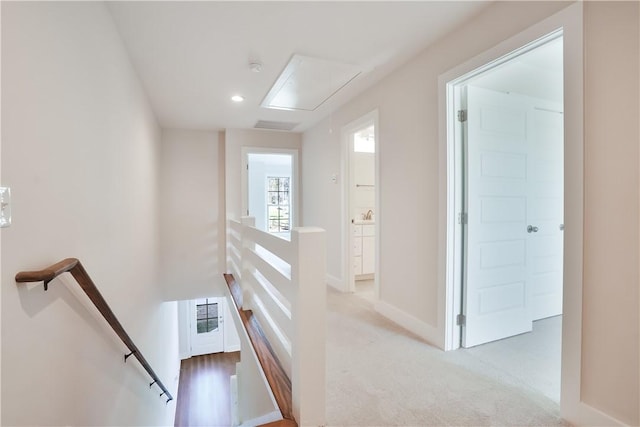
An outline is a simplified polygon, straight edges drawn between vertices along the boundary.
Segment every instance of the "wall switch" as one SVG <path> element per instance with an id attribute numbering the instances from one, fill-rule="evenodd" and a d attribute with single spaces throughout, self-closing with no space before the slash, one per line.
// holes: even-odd
<path id="1" fill-rule="evenodd" d="M 0 187 L 0 228 L 10 227 L 11 223 L 11 195 L 10 188 L 6 187 Z"/>

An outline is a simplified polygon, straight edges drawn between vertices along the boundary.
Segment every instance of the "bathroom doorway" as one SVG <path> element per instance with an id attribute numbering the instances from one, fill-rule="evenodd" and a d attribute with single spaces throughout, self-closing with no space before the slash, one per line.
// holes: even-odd
<path id="1" fill-rule="evenodd" d="M 347 246 L 346 272 L 347 282 L 346 290 L 357 294 L 371 300 L 377 299 L 378 291 L 378 260 L 379 246 L 377 241 L 379 220 L 378 209 L 379 203 L 377 150 L 378 152 L 377 111 L 367 115 L 345 127 L 343 134 L 345 147 L 345 183 Z"/>

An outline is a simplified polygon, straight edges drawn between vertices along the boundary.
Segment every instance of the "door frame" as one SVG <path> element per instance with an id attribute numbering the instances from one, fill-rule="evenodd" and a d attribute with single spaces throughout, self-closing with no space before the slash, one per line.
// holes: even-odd
<path id="1" fill-rule="evenodd" d="M 352 211 L 353 211 L 351 192 L 354 183 L 351 143 L 353 134 L 358 131 L 371 125 L 374 125 L 375 147 L 374 209 L 375 221 L 374 227 L 375 239 L 375 256 L 374 279 L 375 299 L 379 296 L 380 223 L 381 219 L 380 211 L 379 154 L 380 143 L 379 116 L 378 110 L 376 109 L 341 127 L 342 154 L 341 158 L 343 182 L 342 189 L 342 232 L 343 238 L 342 269 L 344 277 L 343 292 L 355 292 L 355 276 L 352 263 L 354 238 L 351 228 Z"/>
<path id="2" fill-rule="evenodd" d="M 300 185 L 299 172 L 299 150 L 295 149 L 260 147 L 242 147 L 241 152 L 242 162 L 241 166 L 242 170 L 241 177 L 241 216 L 248 214 L 248 158 L 249 154 L 287 154 L 292 156 L 292 179 L 290 195 L 290 217 L 291 219 L 290 230 L 299 226 L 299 204 L 300 196 L 299 189 Z"/>
<path id="3" fill-rule="evenodd" d="M 449 190 L 447 197 L 453 208 L 454 216 L 448 216 L 447 232 L 452 234 L 451 265 L 447 264 L 447 269 L 451 268 L 450 274 L 451 280 L 447 284 L 448 290 L 453 295 L 447 308 L 447 321 L 452 335 L 448 337 L 452 346 L 446 350 L 460 349 L 463 333 L 463 325 L 457 323 L 458 315 L 464 315 L 464 289 L 466 285 L 467 265 L 467 244 L 466 237 L 468 230 L 461 220 L 462 213 L 469 210 L 465 203 L 467 190 L 465 183 L 466 178 L 467 162 L 465 144 L 465 127 L 457 118 L 457 111 L 467 109 L 466 100 L 466 86 L 477 77 L 489 72 L 497 67 L 507 63 L 552 41 L 563 37 L 563 29 L 557 29 L 512 51 L 501 57 L 468 72 L 459 77 L 447 82 L 447 104 L 453 107 L 447 111 L 447 127 L 450 132 L 447 139 L 448 147 L 453 153 L 453 182 Z"/>
<path id="4" fill-rule="evenodd" d="M 561 416 L 577 424 L 606 425 L 616 424 L 612 418 L 583 402 L 581 397 L 582 343 L 582 314 L 584 219 L 584 47 L 584 6 L 582 2 L 575 2 L 543 20 L 445 72 L 439 76 L 439 140 L 440 188 L 438 294 L 437 336 L 434 341 L 445 350 L 454 349 L 453 331 L 455 323 L 448 312 L 454 293 L 454 239 L 453 220 L 456 214 L 454 201 L 448 196 L 455 182 L 455 153 L 448 142 L 454 131 L 447 126 L 447 115 L 453 112 L 453 105 L 447 103 L 448 83 L 482 66 L 498 60 L 505 55 L 559 29 L 563 29 L 564 51 L 564 87 L 565 155 L 564 186 L 565 207 L 563 315 L 562 330 Z"/>

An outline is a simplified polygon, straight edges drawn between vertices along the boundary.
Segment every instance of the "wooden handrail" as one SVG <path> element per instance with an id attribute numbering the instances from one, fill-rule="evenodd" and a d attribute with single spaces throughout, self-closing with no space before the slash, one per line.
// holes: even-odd
<path id="1" fill-rule="evenodd" d="M 130 353 L 124 356 L 124 362 L 132 355 L 137 359 L 153 380 L 150 387 L 155 383 L 159 386 L 162 391 L 161 396 L 165 395 L 168 398 L 167 403 L 173 399 L 172 395 L 160 380 L 147 361 L 129 336 L 107 303 L 86 271 L 78 259 L 72 258 L 68 258 L 39 271 L 18 272 L 14 280 L 19 283 L 30 282 L 38 282 L 43 281 L 45 292 L 48 288 L 48 283 L 60 275 L 68 271 L 72 275 L 85 293 L 125 345 L 129 349 Z"/>
<path id="2" fill-rule="evenodd" d="M 264 333 L 258 321 L 251 310 L 243 310 L 242 290 L 231 273 L 223 275 L 228 286 L 235 306 L 257 356 L 263 371 L 275 398 L 283 418 L 283 420 L 261 426 L 286 426 L 297 427 L 297 423 L 293 415 L 292 396 L 292 387 L 291 382 Z"/>

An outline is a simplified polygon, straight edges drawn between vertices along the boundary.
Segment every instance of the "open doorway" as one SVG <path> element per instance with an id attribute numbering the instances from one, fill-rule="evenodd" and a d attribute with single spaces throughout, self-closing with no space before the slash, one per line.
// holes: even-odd
<path id="1" fill-rule="evenodd" d="M 293 150 L 273 149 L 246 149 L 243 156 L 245 172 L 243 179 L 243 210 L 247 216 L 255 217 L 255 226 L 260 230 L 274 234 L 286 239 L 290 238 L 291 229 L 297 225 L 298 204 L 297 189 L 297 151 Z"/>
<path id="2" fill-rule="evenodd" d="M 377 112 L 373 112 L 346 126 L 343 130 L 343 137 L 345 148 L 345 215 L 345 220 L 347 232 L 346 247 L 347 282 L 346 291 L 354 292 L 363 297 L 372 300 L 377 298 L 378 245 L 377 241 L 378 231 L 378 215 L 379 197 L 377 172 L 378 168 L 377 155 Z"/>
<path id="3" fill-rule="evenodd" d="M 191 339 L 191 356 L 195 356 L 205 354 L 218 353 L 224 351 L 224 332 L 223 328 L 224 318 L 224 298 L 203 298 L 191 301 L 190 307 L 191 313 L 190 325 Z"/>
<path id="4" fill-rule="evenodd" d="M 454 301 L 449 314 L 457 326 L 460 346 L 466 348 L 480 346 L 469 351 L 500 367 L 509 375 L 517 376 L 558 403 L 560 398 L 560 354 L 562 331 L 564 193 L 563 42 L 562 34 L 559 30 L 498 61 L 450 82 L 450 105 L 455 105 L 454 141 L 458 171 L 455 177 L 454 201 L 458 213 L 455 240 L 457 246 Z M 504 360 L 505 348 L 511 357 Z"/>
<path id="5" fill-rule="evenodd" d="M 179 353 L 181 361 L 192 357 L 207 354 L 236 352 L 240 350 L 240 340 L 232 320 L 228 303 L 224 297 L 214 297 L 210 296 L 187 300 L 178 300 L 178 321 Z"/>

